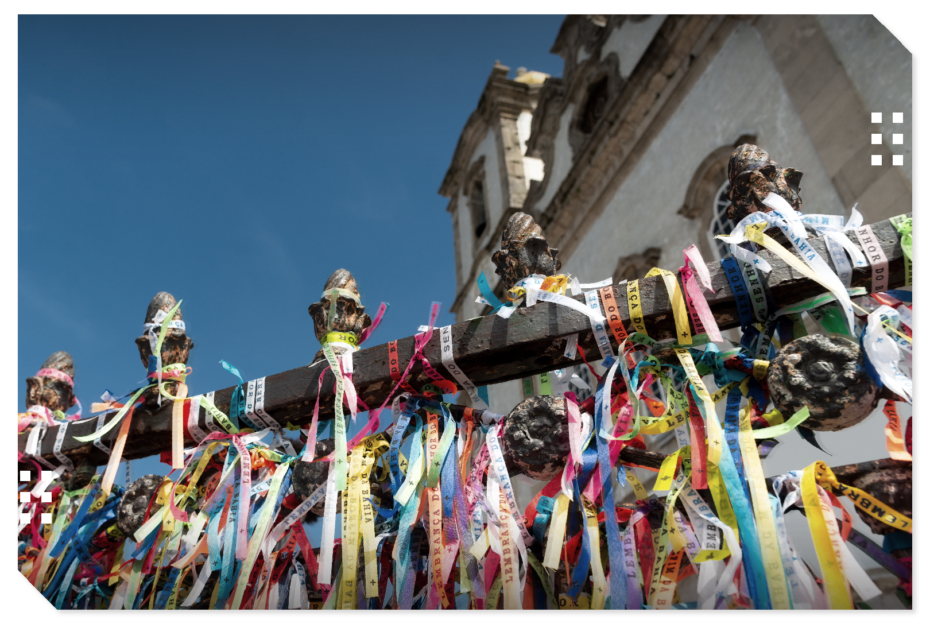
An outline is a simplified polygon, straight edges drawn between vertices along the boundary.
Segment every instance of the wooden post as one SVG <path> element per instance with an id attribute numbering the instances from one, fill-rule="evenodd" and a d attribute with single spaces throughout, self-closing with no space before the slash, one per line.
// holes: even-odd
<path id="1" fill-rule="evenodd" d="M 543 303 L 517 310 L 508 320 L 492 315 L 452 325 L 453 353 L 457 366 L 478 386 L 518 379 L 580 363 L 563 356 L 566 338 L 574 333 L 587 358 L 599 358 L 588 317 L 559 304 Z M 328 366 L 322 362 L 265 377 L 265 411 L 280 423 L 304 424 L 310 421 L 317 396 L 318 376 Z M 354 355 L 354 383 L 360 397 L 370 408 L 381 406 L 394 387 L 389 374 L 387 344 L 361 350 Z M 171 402 L 149 415 L 141 412 L 134 415 L 123 458 L 136 460 L 171 448 Z M 762 274 L 778 307 L 790 305 L 824 292 L 820 285 L 800 275 L 766 249 L 759 252 L 773 268 L 770 274 Z M 659 340 L 673 338 L 676 329 L 668 295 L 660 277 L 639 280 L 645 323 L 649 334 Z M 721 330 L 739 326 L 736 304 L 718 261 L 707 263 L 715 292 L 704 294 Z M 60 452 L 73 460 L 79 458 L 96 465 L 105 463 L 108 457 L 91 442 L 81 443 L 72 437 L 93 434 L 97 421 L 95 417 L 70 424 Z M 904 264 L 899 234 L 887 219 L 871 226 L 889 261 L 890 289 L 904 284 Z M 320 418 L 333 417 L 333 374 L 326 373 L 320 398 Z M 433 368 L 448 377 L 441 360 L 438 330 L 423 350 Z M 414 352 L 414 337 L 396 341 L 401 367 L 405 367 Z M 46 459 L 56 463 L 53 451 L 56 434 L 53 429 L 44 436 L 39 452 Z M 219 409 L 227 413 L 234 387 L 216 390 L 214 402 Z M 853 270 L 852 285 L 870 287 L 871 267 Z M 625 286 L 613 286 L 625 325 L 629 325 Z M 430 381 L 418 366 L 409 381 L 415 388 Z M 823 256 L 829 256 L 822 239 L 813 237 L 809 242 Z M 101 439 L 105 445 L 111 445 L 117 434 L 116 428 Z M 28 432 L 18 436 L 18 450 L 24 452 Z M 859 244 L 854 232 L 846 232 L 854 244 Z"/>

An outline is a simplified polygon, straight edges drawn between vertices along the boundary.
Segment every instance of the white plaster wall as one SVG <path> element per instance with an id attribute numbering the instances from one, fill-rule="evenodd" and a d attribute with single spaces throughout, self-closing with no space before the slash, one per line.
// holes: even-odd
<path id="1" fill-rule="evenodd" d="M 471 272 L 475 257 L 476 248 L 486 244 L 503 212 L 502 202 L 503 202 L 495 134 L 490 128 L 485 137 L 475 150 L 466 170 L 483 155 L 485 157 L 484 168 L 485 173 L 484 184 L 486 205 L 488 212 L 488 224 L 481 240 L 475 240 L 467 193 L 470 188 L 460 188 L 456 197 L 459 222 L 461 260 L 463 277 L 468 277 Z"/>
<path id="2" fill-rule="evenodd" d="M 545 193 L 534 208 L 538 212 L 543 212 L 548 206 L 554 195 L 572 167 L 572 151 L 568 139 L 568 132 L 574 109 L 574 104 L 569 104 L 559 120 L 559 126 L 555 140 L 551 170 L 545 170 L 545 174 L 549 176 L 548 184 Z"/>
<path id="3" fill-rule="evenodd" d="M 577 49 L 575 63 L 577 65 L 582 63 L 590 57 L 590 53 L 582 46 Z"/>
<path id="4" fill-rule="evenodd" d="M 544 175 L 544 166 L 542 160 L 537 158 L 527 157 L 525 155 L 527 149 L 526 143 L 529 138 L 531 133 L 532 113 L 528 111 L 522 111 L 517 120 L 517 127 L 520 146 L 523 156 L 524 175 L 526 187 L 528 190 L 532 180 L 542 181 Z"/>
<path id="5" fill-rule="evenodd" d="M 653 15 L 639 23 L 635 23 L 628 19 L 624 21 L 620 28 L 613 30 L 601 49 L 600 60 L 604 59 L 611 53 L 616 53 L 620 61 L 619 68 L 621 77 L 625 79 L 629 77 L 665 19 L 666 15 Z"/>
<path id="6" fill-rule="evenodd" d="M 491 410 L 497 413 L 506 414 L 513 410 L 513 408 L 523 400 L 522 386 L 520 381 L 515 380 L 488 386 L 489 390 L 490 406 Z"/>
<path id="7" fill-rule="evenodd" d="M 616 194 L 612 197 L 597 223 L 588 230 L 574 254 L 563 261 L 565 269 L 586 281 L 604 278 L 611 274 L 619 256 L 641 252 L 651 246 L 662 248 L 661 268 L 674 269 L 681 265 L 683 249 L 696 242 L 705 230 L 695 230 L 695 222 L 677 214 L 696 169 L 707 155 L 722 145 L 732 144 L 741 134 L 752 133 L 777 162 L 803 170 L 802 193 L 806 212 L 844 214 L 844 209 L 823 168 L 760 37 L 752 27 L 741 23 L 688 94 Z M 564 160 L 565 156 L 557 152 L 556 161 Z"/>
<path id="8" fill-rule="evenodd" d="M 883 112 L 883 121 L 881 125 L 872 125 L 874 133 L 882 133 L 885 143 L 893 154 L 904 154 L 902 170 L 906 178 L 912 182 L 912 54 L 872 15 L 820 15 L 818 19 L 838 58 L 854 85 L 869 112 Z M 901 124 L 892 124 L 892 112 L 902 112 L 904 116 Z M 903 144 L 896 146 L 891 138 L 894 133 L 903 133 Z"/>
<path id="9" fill-rule="evenodd" d="M 684 199 L 684 194 L 699 163 L 715 148 L 732 142 L 742 133 L 756 133 L 761 144 L 777 162 L 803 170 L 802 193 L 806 213 L 846 213 L 823 168 L 758 34 L 750 26 L 740 24 L 608 205 L 596 225 L 592 226 L 572 256 L 563 261 L 565 270 L 589 281 L 610 276 L 619 256 L 640 252 L 653 245 L 662 249 L 661 267 L 672 270 L 682 265 L 682 250 L 706 232 L 694 229 L 694 222 L 676 214 Z M 884 418 L 879 411 L 857 426 L 834 433 L 817 433 L 829 455 L 814 449 L 794 433 L 779 438 L 782 444 L 763 463 L 766 476 L 802 468 L 819 459 L 833 466 L 886 457 L 884 453 Z M 817 573 L 818 566 L 806 522 L 789 518 L 788 527 L 794 545 Z M 877 565 L 856 549 L 852 551 L 865 569 Z M 871 532 L 854 516 L 854 526 L 868 536 Z M 906 420 L 910 412 L 902 407 L 901 418 Z"/>

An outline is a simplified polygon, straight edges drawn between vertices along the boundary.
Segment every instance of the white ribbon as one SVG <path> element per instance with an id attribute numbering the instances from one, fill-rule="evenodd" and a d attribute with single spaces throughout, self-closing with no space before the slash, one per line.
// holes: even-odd
<path id="1" fill-rule="evenodd" d="M 899 369 L 898 361 L 902 361 L 902 354 L 895 342 L 885 331 L 882 321 L 887 318 L 893 325 L 898 325 L 898 312 L 892 308 L 884 306 L 869 314 L 865 335 L 863 341 L 866 355 L 878 374 L 883 384 L 908 402 L 912 403 L 912 380 Z"/>

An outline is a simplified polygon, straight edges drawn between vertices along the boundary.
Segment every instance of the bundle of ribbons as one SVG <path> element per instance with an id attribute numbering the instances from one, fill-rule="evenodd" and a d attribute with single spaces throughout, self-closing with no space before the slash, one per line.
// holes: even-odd
<path id="1" fill-rule="evenodd" d="M 571 609 L 851 609 L 854 591 L 866 602 L 881 593 L 849 550 L 853 543 L 908 583 L 911 569 L 853 529 L 848 504 L 864 508 L 904 537 L 912 532 L 912 520 L 863 490 L 841 483 L 822 460 L 766 482 L 761 463 L 775 438 L 797 429 L 810 413 L 804 409 L 786 417 L 773 408 L 765 378 L 769 362 L 778 349 L 803 333 L 803 313 L 808 313 L 828 331 L 861 340 L 871 372 L 903 402 L 910 402 L 911 304 L 907 291 L 859 291 L 792 255 L 791 267 L 823 283 L 829 293 L 778 312 L 768 312 L 769 299 L 756 270 L 765 268 L 754 248 L 776 245 L 760 233 L 770 223 L 795 233 L 800 220 L 778 208 L 775 213 L 749 216 L 728 239 L 735 251 L 723 264 L 738 271 L 739 286 L 762 291 L 749 299 L 738 347 L 724 341 L 700 291 L 711 283 L 696 247 L 685 250 L 681 284 L 674 274 L 657 268 L 673 302 L 677 339 L 658 342 L 647 333 L 635 281 L 627 284 L 631 332 L 621 323 L 610 283 L 588 291 L 584 305 L 564 295 L 582 286 L 566 276 L 529 278 L 508 295 L 511 309 L 523 301 L 565 303 L 590 316 L 601 356 L 600 370 L 587 363 L 598 382 L 590 398 L 578 403 L 565 373 L 557 372 L 546 388 L 566 399 L 569 445 L 564 467 L 522 508 L 514 488 L 525 480 L 511 470 L 503 435 L 506 417 L 468 407 L 458 420 L 441 397 L 461 387 L 480 403 L 476 388 L 444 350 L 443 361 L 454 382 L 429 367 L 433 383 L 416 391 L 406 382 L 416 362 L 429 366 L 421 351 L 432 336 L 438 303 L 405 371 L 391 358 L 395 389 L 381 408 L 370 410 L 367 425 L 348 441 L 341 409 L 365 410 L 351 384 L 351 356 L 324 344 L 326 362 L 336 378 L 337 410 L 331 453 L 318 455 L 318 405 L 303 442 L 287 438 L 281 427 L 251 428 L 234 412 L 252 401 L 244 394 L 224 416 L 206 397 L 195 397 L 221 429 L 199 434 L 196 447 L 172 449 L 172 472 L 157 486 L 138 530 L 123 533 L 116 524 L 116 508 L 124 491 L 113 484 L 117 449 L 104 475 L 82 489 L 68 493 L 54 480 L 33 488 L 28 500 L 51 513 L 50 523 L 33 518 L 20 528 L 20 571 L 58 608 L 193 609 Z M 656 468 L 622 461 L 621 451 L 670 432 L 679 446 Z M 816 568 L 801 558 L 784 522 L 786 512 L 803 511 L 816 552 Z M 892 459 L 910 459 L 897 416 L 886 440 Z M 326 472 L 301 495 L 294 474 L 303 462 Z M 322 506 L 320 543 L 314 548 L 305 529 Z M 128 400 L 108 427 L 129 418 L 142 389 Z M 157 381 L 183 381 L 184 372 L 159 368 Z M 653 488 L 647 491 L 635 469 L 657 471 Z M 614 497 L 629 484 L 636 502 L 619 505 Z M 184 413 L 186 389 L 172 396 L 158 387 Z M 390 409 L 393 419 L 382 431 L 381 409 Z M 716 404 L 725 401 L 724 423 L 717 417 Z"/>

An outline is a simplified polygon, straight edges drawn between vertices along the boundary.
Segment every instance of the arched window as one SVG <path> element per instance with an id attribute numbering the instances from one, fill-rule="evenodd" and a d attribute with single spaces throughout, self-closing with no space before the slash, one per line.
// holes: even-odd
<path id="1" fill-rule="evenodd" d="M 718 260 L 730 255 L 728 244 L 715 238 L 718 235 L 728 235 L 734 229 L 734 223 L 727 218 L 726 212 L 730 204 L 728 196 L 730 185 L 728 181 L 724 181 L 715 193 L 711 207 L 712 213 L 708 228 L 706 232 L 708 243 L 714 255 L 714 258 Z"/>
<path id="2" fill-rule="evenodd" d="M 743 134 L 731 145 L 721 146 L 709 154 L 697 167 L 686 191 L 684 203 L 677 214 L 694 221 L 689 226 L 694 232 L 693 240 L 700 250 L 705 260 L 719 260 L 729 255 L 728 245 L 714 238 L 716 235 L 729 234 L 733 229 L 733 225 L 726 216 L 726 211 L 730 203 L 727 197 L 729 186 L 727 172 L 729 158 L 736 147 L 745 143 L 757 144 L 756 136 L 749 134 Z"/>
<path id="3" fill-rule="evenodd" d="M 473 182 L 469 196 L 469 204 L 474 234 L 476 239 L 480 239 L 487 226 L 487 213 L 483 183 L 480 179 Z"/>
<path id="4" fill-rule="evenodd" d="M 604 113 L 609 96 L 608 79 L 606 76 L 601 79 L 589 87 L 587 97 L 581 117 L 579 121 L 578 127 L 581 132 L 585 134 L 590 134 Z"/>

